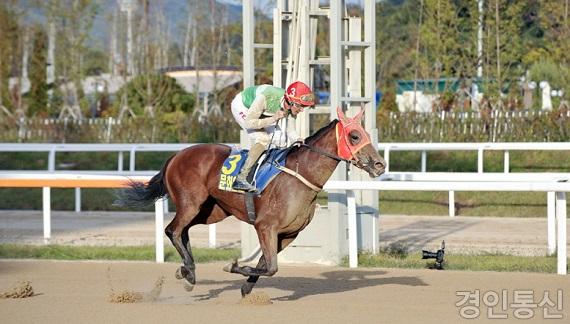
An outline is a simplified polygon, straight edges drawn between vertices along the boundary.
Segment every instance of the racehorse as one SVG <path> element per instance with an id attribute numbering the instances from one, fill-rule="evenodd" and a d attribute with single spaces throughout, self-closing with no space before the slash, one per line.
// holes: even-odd
<path id="1" fill-rule="evenodd" d="M 315 212 L 317 194 L 333 173 L 340 161 L 348 162 L 365 171 L 372 177 L 378 177 L 385 171 L 386 163 L 371 143 L 369 134 L 360 126 L 364 109 L 351 118 L 347 118 L 339 106 L 337 113 L 340 120 L 334 120 L 301 143 L 290 148 L 285 167 L 296 172 L 279 174 L 254 201 L 257 217 L 253 225 L 257 233 L 262 254 L 256 267 L 239 266 L 237 261 L 225 267 L 224 270 L 250 277 L 241 287 L 242 296 L 249 294 L 260 276 L 272 276 L 278 271 L 277 254 L 288 246 L 310 222 Z M 191 290 L 196 283 L 195 268 L 188 231 L 195 224 L 214 224 L 231 215 L 247 223 L 248 219 L 243 193 L 218 190 L 220 168 L 232 150 L 229 146 L 217 144 L 200 144 L 180 151 L 168 159 L 160 171 L 146 184 L 134 182 L 120 194 L 118 203 L 127 206 L 137 206 L 148 204 L 168 195 L 176 207 L 176 215 L 164 231 L 184 261 L 182 265 L 176 272 L 176 277 L 187 281 L 187 290 Z"/>

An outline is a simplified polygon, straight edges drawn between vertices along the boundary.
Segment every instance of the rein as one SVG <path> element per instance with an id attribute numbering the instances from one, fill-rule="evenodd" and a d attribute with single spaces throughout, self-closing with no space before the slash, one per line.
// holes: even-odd
<path id="1" fill-rule="evenodd" d="M 308 145 L 298 140 L 286 149 L 289 150 L 296 146 L 300 147 L 304 147 L 311 151 L 339 162 L 345 162 L 354 165 L 358 167 L 360 165 L 359 161 L 344 158 L 338 155 L 330 153 L 320 149 L 313 146 Z M 288 168 L 276 165 L 277 168 L 286 173 L 296 178 L 308 187 L 314 191 L 319 192 L 323 189 L 322 188 L 313 184 L 301 175 L 299 174 L 297 170 L 294 171 Z M 297 163 L 297 167 L 298 169 L 298 161 Z"/>
<path id="2" fill-rule="evenodd" d="M 298 170 L 294 171 L 288 168 L 277 165 L 276 166 L 278 169 L 296 178 L 308 187 L 314 191 L 320 192 L 323 188 L 313 184 L 297 172 Z M 355 161 L 346 159 L 341 157 L 337 155 L 331 154 L 312 146 L 297 141 L 299 147 L 305 147 L 310 150 L 314 152 L 337 161 L 342 161 L 356 165 L 358 163 Z M 293 145 L 288 148 L 290 150 L 295 146 Z M 298 161 L 297 166 L 298 168 Z"/>
<path id="3" fill-rule="evenodd" d="M 305 147 L 314 152 L 332 159 L 340 162 L 344 162 L 352 164 L 356 164 L 356 161 L 343 158 L 337 155 L 332 154 L 324 151 L 312 146 L 302 143 L 300 143 L 300 146 Z"/>

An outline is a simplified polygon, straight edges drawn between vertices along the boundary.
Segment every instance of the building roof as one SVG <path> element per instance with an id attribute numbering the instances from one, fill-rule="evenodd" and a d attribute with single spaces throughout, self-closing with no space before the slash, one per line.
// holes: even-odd
<path id="1" fill-rule="evenodd" d="M 179 85 L 183 87 L 186 92 L 195 92 L 197 86 L 200 93 L 208 93 L 225 88 L 229 86 L 242 81 L 243 75 L 241 70 L 175 70 L 171 71 L 168 71 L 164 74 L 176 79 Z"/>
<path id="2" fill-rule="evenodd" d="M 225 88 L 229 86 L 242 81 L 243 77 L 242 71 L 234 67 L 222 67 L 215 70 L 209 69 L 180 68 L 176 67 L 163 70 L 161 72 L 172 78 L 176 79 L 177 83 L 186 91 L 190 93 L 195 92 L 197 86 L 200 93 L 208 93 Z M 110 74 L 103 74 L 99 76 L 89 76 L 82 80 L 82 84 L 85 94 L 91 94 L 97 92 L 103 92 L 106 87 L 108 94 L 115 94 L 125 83 L 130 81 L 133 77 L 128 77 L 125 79 L 121 76 L 113 76 Z M 30 90 L 30 83 L 28 79 L 23 79 L 22 84 L 24 94 Z M 18 78 L 10 78 L 9 83 L 10 89 L 17 85 L 20 79 Z M 68 86 L 73 89 L 72 82 Z"/>

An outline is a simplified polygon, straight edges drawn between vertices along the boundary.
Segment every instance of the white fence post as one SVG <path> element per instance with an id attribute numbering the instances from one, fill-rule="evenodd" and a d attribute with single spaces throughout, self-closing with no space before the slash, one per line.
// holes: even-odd
<path id="1" fill-rule="evenodd" d="M 56 156 L 55 148 L 56 147 L 52 146 L 49 152 L 48 157 L 48 171 L 51 172 L 55 171 L 55 154 Z"/>
<path id="2" fill-rule="evenodd" d="M 164 213 L 166 216 L 169 212 L 169 205 L 168 198 L 166 197 L 162 199 L 164 199 Z"/>
<path id="3" fill-rule="evenodd" d="M 129 171 L 134 172 L 135 170 L 135 166 L 136 158 L 135 153 L 135 147 L 134 147 L 130 149 L 129 164 Z"/>
<path id="4" fill-rule="evenodd" d="M 556 201 L 555 192 L 547 192 L 547 255 L 553 255 L 556 250 L 556 221 L 555 217 L 556 213 Z"/>
<path id="5" fill-rule="evenodd" d="M 216 224 L 210 224 L 209 226 L 208 224 L 209 236 L 209 248 L 216 248 Z"/>
<path id="6" fill-rule="evenodd" d="M 454 191 L 449 191 L 449 216 L 451 217 L 455 217 L 455 198 Z"/>
<path id="7" fill-rule="evenodd" d="M 77 187 L 76 189 L 75 187 L 75 212 L 79 213 L 80 211 L 81 213 L 81 188 Z"/>
<path id="8" fill-rule="evenodd" d="M 386 162 L 385 172 L 389 172 L 390 164 L 390 148 L 389 146 L 384 149 L 384 158 Z"/>
<path id="9" fill-rule="evenodd" d="M 426 150 L 422 150 L 421 155 L 421 172 L 426 172 L 427 170 L 427 154 Z"/>
<path id="10" fill-rule="evenodd" d="M 121 152 L 118 152 L 118 158 L 117 171 L 123 171 L 123 151 L 119 151 Z"/>
<path id="11" fill-rule="evenodd" d="M 357 239 L 356 200 L 354 191 L 350 190 L 347 190 L 347 204 L 348 220 L 349 258 L 349 267 L 354 268 L 358 267 L 357 243 Z"/>
<path id="12" fill-rule="evenodd" d="M 164 216 L 164 212 L 163 199 L 158 199 L 155 203 L 155 254 L 157 263 L 164 263 L 164 243 L 163 238 Z"/>
<path id="13" fill-rule="evenodd" d="M 510 171 L 510 159 L 509 152 L 510 151 L 506 150 L 504 152 L 504 173 L 509 173 Z"/>
<path id="14" fill-rule="evenodd" d="M 43 227 L 44 243 L 47 244 L 49 243 L 51 236 L 51 202 L 50 187 L 42 187 L 43 199 Z"/>
<path id="15" fill-rule="evenodd" d="M 478 150 L 478 173 L 483 173 L 484 169 L 484 161 L 483 154 L 484 156 L 484 151 L 482 147 L 481 146 Z"/>
<path id="16" fill-rule="evenodd" d="M 566 192 L 556 192 L 556 211 L 558 223 L 558 228 L 557 261 L 557 273 L 560 275 L 567 275 L 567 238 L 566 225 L 567 227 Z"/>

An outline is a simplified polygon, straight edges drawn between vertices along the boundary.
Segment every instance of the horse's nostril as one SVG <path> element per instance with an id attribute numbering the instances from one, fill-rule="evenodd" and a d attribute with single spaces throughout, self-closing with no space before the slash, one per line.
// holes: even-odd
<path id="1" fill-rule="evenodd" d="M 381 162 L 376 162 L 375 161 L 374 166 L 376 169 L 380 169 L 384 168 L 384 164 Z"/>

